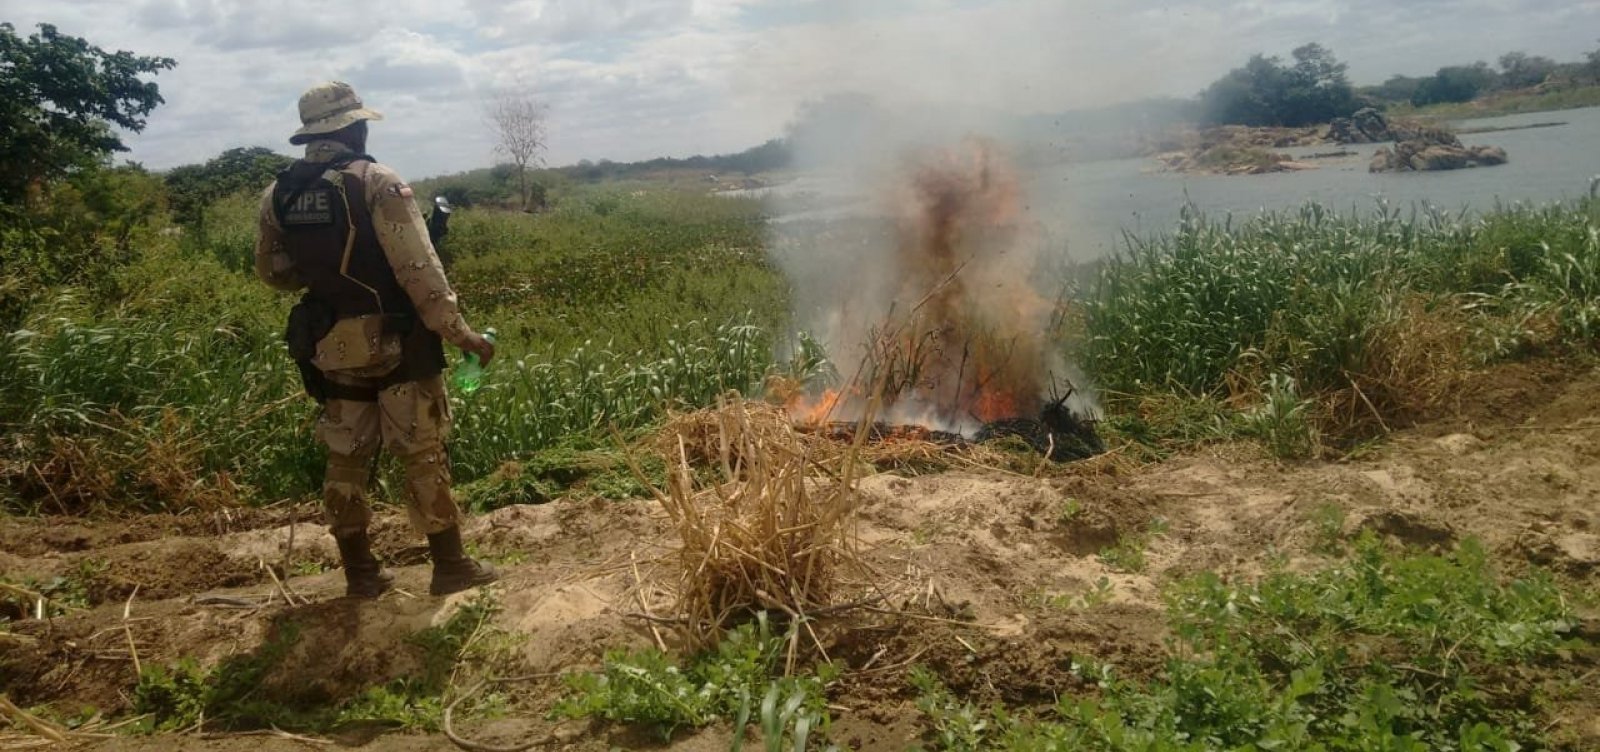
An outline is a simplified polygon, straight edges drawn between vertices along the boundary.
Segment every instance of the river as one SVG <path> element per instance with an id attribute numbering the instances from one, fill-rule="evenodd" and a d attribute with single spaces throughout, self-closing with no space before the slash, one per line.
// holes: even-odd
<path id="1" fill-rule="evenodd" d="M 1172 229 L 1186 201 L 1212 217 L 1242 219 L 1265 210 L 1289 209 L 1313 201 L 1341 211 L 1369 212 L 1383 203 L 1404 209 L 1429 205 L 1449 210 L 1479 211 L 1514 202 L 1541 203 L 1574 199 L 1587 194 L 1590 179 L 1600 173 L 1600 107 L 1575 110 L 1524 114 L 1454 123 L 1461 130 L 1561 122 L 1562 126 L 1462 135 L 1463 143 L 1500 146 L 1509 153 L 1508 165 L 1440 172 L 1371 174 L 1366 167 L 1380 145 L 1350 145 L 1351 156 L 1310 160 L 1319 169 L 1251 176 L 1221 176 L 1157 172 L 1155 159 L 1139 158 L 1024 167 L 1031 212 L 1077 261 L 1092 261 L 1120 247 L 1124 230 L 1143 235 Z M 835 195 L 818 208 L 781 216 L 778 221 L 839 217 L 867 204 Z M 811 176 L 774 190 L 777 195 L 807 192 L 818 196 L 832 193 L 826 180 Z M 1334 145 L 1282 150 L 1298 158 L 1342 149 Z"/>

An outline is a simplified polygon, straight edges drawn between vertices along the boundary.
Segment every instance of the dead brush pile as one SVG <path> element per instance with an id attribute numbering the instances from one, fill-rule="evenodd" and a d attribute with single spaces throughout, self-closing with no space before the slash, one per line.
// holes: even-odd
<path id="1" fill-rule="evenodd" d="M 666 489 L 651 488 L 676 533 L 675 546 L 652 566 L 648 584 L 670 595 L 670 621 L 682 627 L 684 641 L 695 648 L 714 644 L 726 627 L 754 613 L 768 610 L 800 621 L 836 606 L 856 575 L 865 570 L 859 559 L 856 520 L 859 442 L 850 449 L 797 431 L 780 408 L 730 395 L 718 401 L 718 407 L 675 419 L 661 435 L 672 448 Z M 715 478 L 701 480 L 694 469 L 697 462 L 714 465 Z"/>
<path id="2" fill-rule="evenodd" d="M 227 471 L 207 470 L 205 454 L 210 447 L 193 421 L 170 407 L 161 410 L 159 418 L 148 423 L 113 411 L 100 422 L 91 423 L 98 431 L 88 435 L 42 437 L 37 447 L 20 444 L 11 450 L 17 457 L 0 463 L 0 485 L 9 486 L 22 498 L 39 500 L 38 510 L 68 515 L 104 512 L 133 505 L 149 511 L 213 511 L 240 506 L 245 492 Z"/>
<path id="3" fill-rule="evenodd" d="M 819 466 L 837 472 L 846 460 L 856 462 L 855 475 L 877 471 L 914 473 L 973 465 L 992 467 L 1004 464 L 1002 453 L 977 443 L 932 441 L 924 437 L 929 433 L 910 427 L 892 427 L 867 423 L 861 441 L 856 441 L 858 424 L 796 425 L 789 408 L 762 401 L 744 400 L 743 407 L 754 423 L 791 425 L 793 437 Z M 744 446 L 726 443 L 724 411 L 720 407 L 675 415 L 646 446 L 673 466 L 685 462 L 692 468 L 710 468 L 726 476 L 741 459 Z"/>

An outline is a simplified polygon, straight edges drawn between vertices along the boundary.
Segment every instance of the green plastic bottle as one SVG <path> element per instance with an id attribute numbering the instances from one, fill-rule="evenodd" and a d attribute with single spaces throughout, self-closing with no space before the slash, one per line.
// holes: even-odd
<path id="1" fill-rule="evenodd" d="M 464 353 L 464 357 L 455 370 L 453 376 L 454 385 L 463 393 L 470 394 L 476 391 L 482 386 L 484 371 L 484 367 L 475 353 Z M 483 337 L 492 343 L 496 342 L 497 333 L 495 329 L 489 328 L 483 332 Z"/>

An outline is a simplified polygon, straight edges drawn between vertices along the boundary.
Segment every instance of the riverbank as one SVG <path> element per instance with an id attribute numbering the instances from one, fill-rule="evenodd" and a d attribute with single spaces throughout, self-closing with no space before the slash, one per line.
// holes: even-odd
<path id="1" fill-rule="evenodd" d="M 1384 113 L 1388 115 L 1450 121 L 1542 112 L 1551 112 L 1600 106 L 1600 85 L 1541 87 L 1494 93 L 1469 102 L 1428 105 L 1420 108 L 1405 104 L 1391 106 Z"/>

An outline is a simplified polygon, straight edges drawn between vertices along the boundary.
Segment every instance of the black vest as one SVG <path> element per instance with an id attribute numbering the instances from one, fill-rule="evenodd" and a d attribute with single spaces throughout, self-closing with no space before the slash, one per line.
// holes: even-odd
<path id="1" fill-rule="evenodd" d="M 285 248 L 301 280 L 308 286 L 308 296 L 332 311 L 335 320 L 374 314 L 385 315 L 385 330 L 402 336 L 402 363 L 383 381 L 388 384 L 427 379 L 441 372 L 445 365 L 441 339 L 420 321 L 415 306 L 398 282 L 374 231 L 362 169 L 374 160 L 365 154 L 344 156 L 326 164 L 297 161 L 278 175 L 272 198 L 275 215 L 285 235 Z"/>

